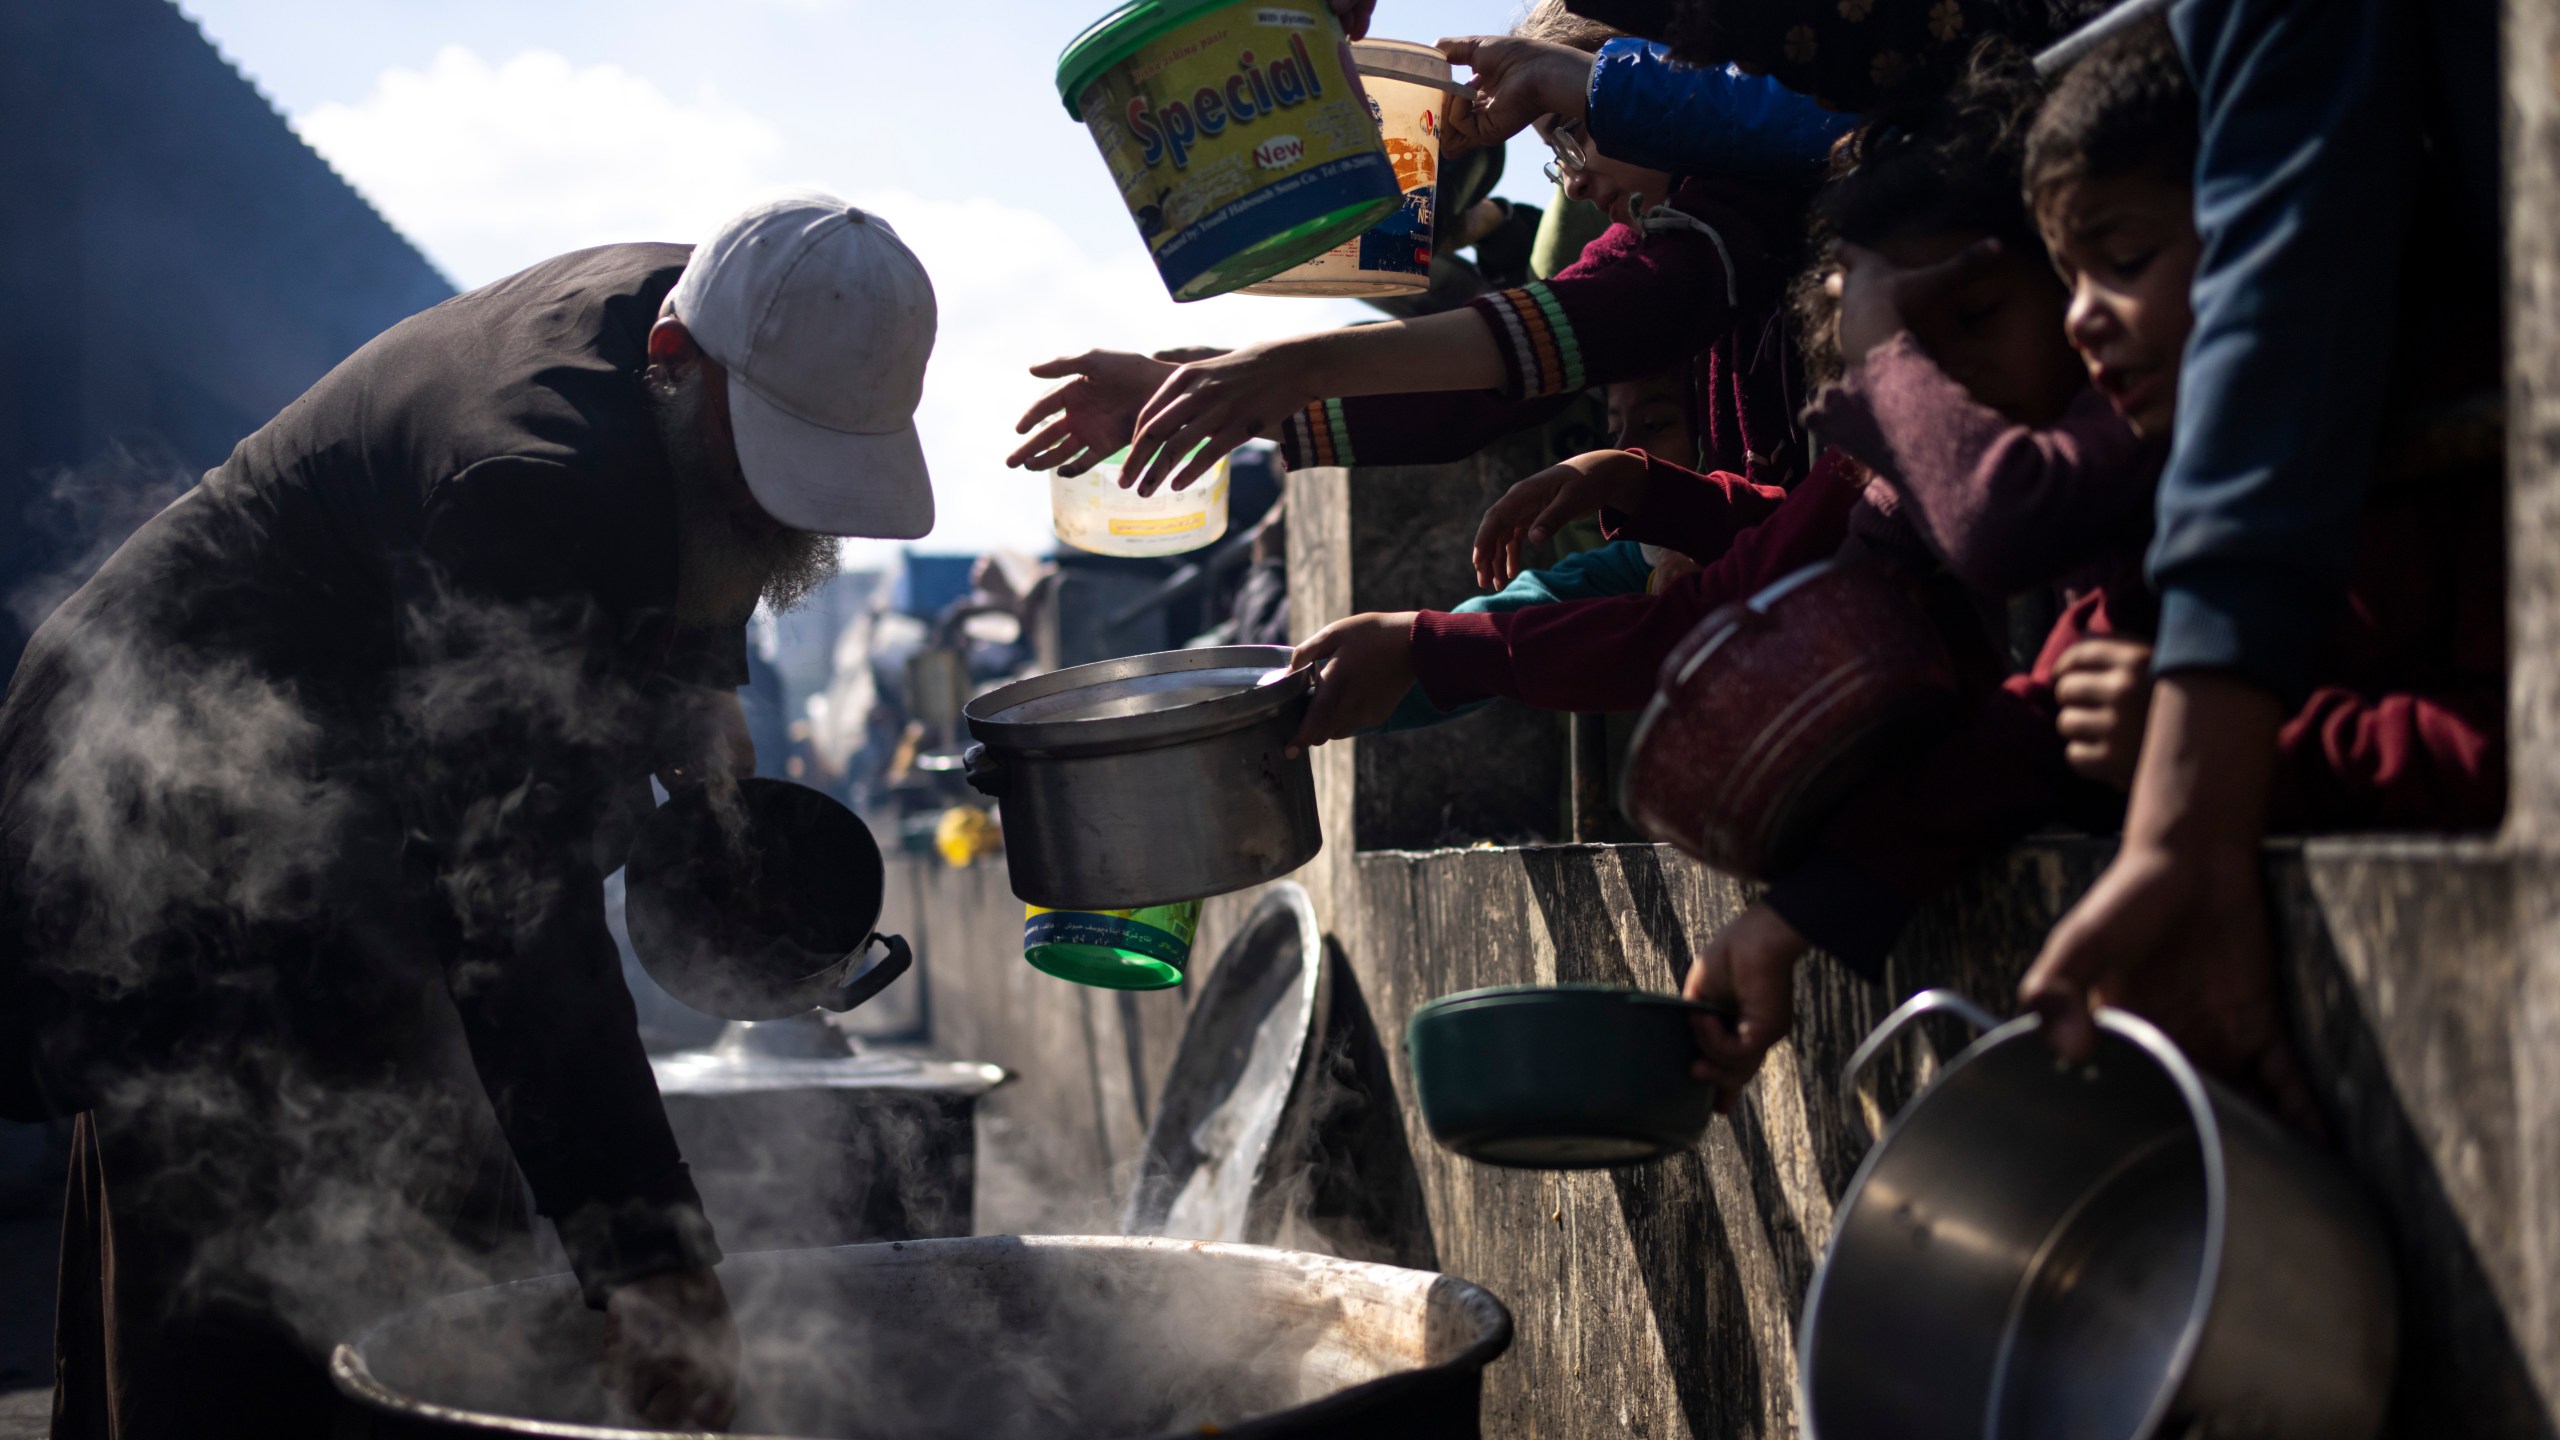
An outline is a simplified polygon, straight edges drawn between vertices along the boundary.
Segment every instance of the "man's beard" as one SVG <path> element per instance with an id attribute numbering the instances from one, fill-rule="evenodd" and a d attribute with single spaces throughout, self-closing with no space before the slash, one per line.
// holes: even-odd
<path id="1" fill-rule="evenodd" d="M 660 438 L 675 482 L 679 519 L 679 622 L 692 628 L 743 624 L 760 598 L 776 615 L 795 608 L 838 573 L 839 542 L 836 537 L 811 534 L 780 525 L 757 511 L 734 453 L 718 453 L 704 439 L 703 415 L 710 400 L 706 375 L 700 368 L 679 380 L 663 367 L 652 365 L 645 375 Z"/>

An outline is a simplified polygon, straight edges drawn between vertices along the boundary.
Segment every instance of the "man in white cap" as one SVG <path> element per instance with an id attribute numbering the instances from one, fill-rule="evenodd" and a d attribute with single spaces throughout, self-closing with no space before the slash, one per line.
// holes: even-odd
<path id="1" fill-rule="evenodd" d="M 737 215 L 703 246 L 617 245 L 566 255 L 412 317 L 352 355 L 134 536 L 37 632 L 0 707 L 0 1115 L 77 1117 L 57 1335 L 56 1437 L 324 1436 L 332 1427 L 326 1349 L 395 1305 L 508 1274 L 530 1253 L 524 1195 L 552 1222 L 589 1303 L 605 1311 L 607 1398 L 622 1413 L 686 1429 L 727 1423 L 738 1347 L 712 1264 L 720 1254 L 663 1114 L 604 918 L 600 884 L 646 804 L 651 773 L 678 784 L 737 765 L 744 623 L 759 600 L 784 608 L 834 572 L 836 536 L 922 537 L 934 503 L 912 420 L 936 323 L 930 281 L 881 220 L 826 196 L 792 196 Z"/>

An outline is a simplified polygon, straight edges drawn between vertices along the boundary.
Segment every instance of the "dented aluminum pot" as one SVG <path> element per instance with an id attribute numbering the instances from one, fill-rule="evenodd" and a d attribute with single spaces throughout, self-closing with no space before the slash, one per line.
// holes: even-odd
<path id="1" fill-rule="evenodd" d="M 2198 1071 L 2160 1030 L 2128 1012 L 2100 1009 L 2098 1054 L 2087 1066 L 2060 1063 L 2031 1015 L 2001 1025 L 1958 994 L 1924 991 L 1886 1020 L 1848 1062 L 1848 1090 L 1881 1052 L 1925 1015 L 1954 1012 L 1986 1031 L 1903 1108 L 1849 1183 L 1799 1327 L 1799 1411 L 1808 1440 L 2370 1440 L 2382 1426 L 2396 1352 L 2396 1288 L 2383 1233 L 2369 1201 L 2340 1166 Z"/>
<path id="2" fill-rule="evenodd" d="M 1957 688 L 1948 651 L 1908 578 L 1880 565 L 1828 561 L 1790 573 L 1747 599 L 1708 614 L 1665 660 L 1659 687 L 1631 738 L 1619 801 L 1624 814 L 1643 831 L 1730 875 L 1767 880 L 1799 854 L 1840 800 L 1891 756 L 1896 741 L 1950 706 Z"/>
<path id="3" fill-rule="evenodd" d="M 899 1437 L 903 1440 L 1136 1440 L 1218 1434 L 1235 1439 L 1460 1440 L 1478 1435 L 1482 1370 L 1509 1346 L 1513 1322 L 1500 1301 L 1479 1286 L 1446 1275 L 1253 1246 L 1143 1238 L 989 1236 L 732 1255 L 717 1267 L 744 1342 L 735 1433 L 747 1437 Z M 561 1274 L 447 1296 L 383 1320 L 333 1353 L 331 1378 L 352 1404 L 339 1433 L 345 1440 L 469 1436 L 643 1440 L 655 1433 L 609 1411 L 597 1377 L 604 1316 L 584 1306 L 575 1278 Z"/>
<path id="4" fill-rule="evenodd" d="M 1161 652 L 1073 667 L 1002 686 L 970 701 L 963 714 L 976 744 L 967 755 L 969 783 L 997 800 L 1013 892 L 1027 902 L 1054 909 L 1129 909 L 1203 898 L 1276 880 L 1312 859 L 1322 844 L 1310 757 L 1283 754 L 1312 700 L 1313 668 L 1291 670 L 1289 646 L 1239 646 Z"/>

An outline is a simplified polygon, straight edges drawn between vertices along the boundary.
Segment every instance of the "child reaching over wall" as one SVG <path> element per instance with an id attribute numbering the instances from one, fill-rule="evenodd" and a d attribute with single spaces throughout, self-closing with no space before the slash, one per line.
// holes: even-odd
<path id="1" fill-rule="evenodd" d="M 1992 846 L 2046 821 L 2095 812 L 2103 822 L 2131 774 L 2145 713 L 2147 639 L 2158 611 L 2138 569 L 2149 516 L 2123 513 L 2126 495 L 2148 496 L 2165 460 L 2189 318 L 2187 295 L 2198 252 L 2188 180 L 2196 142 L 2194 97 L 2163 25 L 2127 34 L 2094 52 L 2060 82 L 2030 135 L 2025 179 L 2039 227 L 2072 294 L 2067 330 L 2091 384 L 2060 425 L 2044 432 L 2008 424 L 1906 332 L 1868 346 L 1851 376 L 1819 397 L 1809 417 L 1825 437 L 1896 478 L 1916 523 L 1968 583 L 1997 590 L 2028 577 L 1988 562 L 1976 542 L 2018 526 L 2091 554 L 2032 672 L 2009 681 L 1917 765 L 1866 790 L 1831 824 L 1817 853 L 1699 954 L 1685 993 L 1743 1001 L 1743 1037 L 1701 1026 L 1707 1073 L 1731 1088 L 1784 1028 L 1793 966 L 1811 943 L 1874 975 L 1914 904 Z M 2312 665 L 2319 687 L 2279 733 L 2273 822 L 2287 828 L 2493 826 L 2502 801 L 2503 617 L 2499 489 L 2493 469 L 2473 485 L 2385 485 L 2369 508 L 2352 594 Z M 1891 312 L 1906 280 L 1852 268 L 1842 289 L 1844 350 L 1875 327 L 1860 311 Z M 2297 1113 L 2304 1099 L 2280 1053 L 2255 1076 Z M 2266 1002 L 2237 992 L 2186 997 L 2198 1007 Z M 2106 469 L 2139 480 L 2136 487 L 2088 483 Z M 2226 1066 L 2242 1057 L 2203 1050 L 2199 1062 Z"/>

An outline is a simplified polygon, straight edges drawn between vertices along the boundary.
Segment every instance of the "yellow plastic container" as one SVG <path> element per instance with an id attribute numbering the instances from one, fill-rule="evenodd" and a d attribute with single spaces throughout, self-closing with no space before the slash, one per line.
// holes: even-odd
<path id="1" fill-rule="evenodd" d="M 1183 302 L 1226 293 L 1271 277 L 1357 235 L 1396 209 L 1403 193 L 1353 69 L 1339 25 L 1323 0 L 1130 0 L 1079 35 L 1061 56 L 1055 77 L 1066 108 L 1088 126 L 1173 299 Z"/>
<path id="2" fill-rule="evenodd" d="M 1091 553 L 1125 557 L 1165 556 L 1187 552 L 1211 544 L 1226 534 L 1229 516 L 1227 459 L 1223 458 L 1182 492 L 1164 486 L 1148 498 L 1118 484 L 1128 452 L 1124 449 L 1079 477 L 1067 478 L 1051 472 L 1053 529 L 1060 542 Z"/>
<path id="3" fill-rule="evenodd" d="M 1450 96 L 1458 91 L 1449 61 L 1434 47 L 1393 40 L 1352 41 L 1351 49 L 1382 143 L 1395 169 L 1403 200 L 1399 208 L 1364 232 L 1283 273 L 1246 288 L 1248 294 L 1311 297 L 1384 297 L 1418 292 L 1428 287 L 1440 156 L 1440 126 Z"/>

